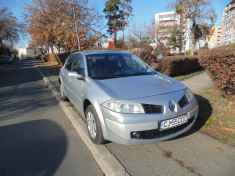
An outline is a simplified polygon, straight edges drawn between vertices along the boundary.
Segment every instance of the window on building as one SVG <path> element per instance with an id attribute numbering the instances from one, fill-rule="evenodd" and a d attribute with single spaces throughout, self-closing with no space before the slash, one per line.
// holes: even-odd
<path id="1" fill-rule="evenodd" d="M 159 18 L 167 18 L 174 17 L 174 14 L 168 14 L 164 15 L 159 15 Z"/>

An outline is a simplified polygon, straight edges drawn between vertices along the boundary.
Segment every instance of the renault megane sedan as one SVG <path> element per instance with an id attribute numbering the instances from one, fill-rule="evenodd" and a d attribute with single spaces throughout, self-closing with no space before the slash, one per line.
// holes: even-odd
<path id="1" fill-rule="evenodd" d="M 87 127 L 90 138 L 95 144 L 103 144 L 106 140 L 127 145 L 134 145 L 150 143 L 169 139 L 177 136 L 185 132 L 191 128 L 197 117 L 199 108 L 196 99 L 190 89 L 181 83 L 167 76 L 153 70 L 140 59 L 129 53 L 117 51 L 86 51 L 71 54 L 67 59 L 60 71 L 59 78 L 61 98 L 64 100 L 69 99 L 80 112 L 86 120 Z"/>

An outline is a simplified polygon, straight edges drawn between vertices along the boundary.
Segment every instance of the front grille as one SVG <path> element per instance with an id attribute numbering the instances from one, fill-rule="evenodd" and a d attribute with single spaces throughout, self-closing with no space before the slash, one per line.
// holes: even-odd
<path id="1" fill-rule="evenodd" d="M 179 126 L 175 127 L 165 130 L 161 131 L 158 129 L 144 131 L 132 132 L 131 133 L 131 138 L 142 139 L 152 139 L 157 138 L 164 137 L 177 132 L 184 129 L 185 128 L 194 120 L 195 116 L 191 118 L 190 118 L 187 123 L 184 124 Z M 138 134 L 138 138 L 136 135 L 133 134 L 136 133 Z"/>
<path id="2" fill-rule="evenodd" d="M 164 109 L 163 106 L 159 105 L 144 104 L 142 104 L 146 114 L 161 113 L 163 113 Z"/>
<path id="3" fill-rule="evenodd" d="M 184 95 L 179 101 L 178 103 L 181 108 L 182 108 L 189 104 L 187 97 Z"/>

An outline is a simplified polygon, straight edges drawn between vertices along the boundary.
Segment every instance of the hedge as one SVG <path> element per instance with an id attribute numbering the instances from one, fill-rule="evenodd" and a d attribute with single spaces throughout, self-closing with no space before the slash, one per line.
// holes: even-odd
<path id="1" fill-rule="evenodd" d="M 42 56 L 41 55 L 41 60 L 44 62 L 48 62 L 50 64 L 59 65 L 63 65 L 65 62 L 67 58 L 71 53 L 67 52 L 65 53 L 50 54 L 46 54 Z"/>
<path id="2" fill-rule="evenodd" d="M 235 44 L 230 44 L 232 45 L 226 45 L 209 50 L 200 53 L 200 58 L 201 56 L 200 62 L 202 66 L 208 69 L 209 74 L 215 85 L 221 92 L 224 95 L 231 95 L 235 94 Z"/>
<path id="3" fill-rule="evenodd" d="M 158 61 L 158 68 L 160 72 L 169 76 L 178 76 L 183 75 L 197 71 L 201 70 L 204 68 L 200 65 L 199 61 L 198 56 L 166 56 L 168 57 L 159 58 Z"/>

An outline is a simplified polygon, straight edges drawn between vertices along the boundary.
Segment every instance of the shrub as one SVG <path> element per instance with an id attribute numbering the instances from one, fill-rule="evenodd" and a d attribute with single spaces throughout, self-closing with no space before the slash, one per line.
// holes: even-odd
<path id="1" fill-rule="evenodd" d="M 63 64 L 59 61 L 57 56 L 59 55 L 57 54 L 48 54 L 46 57 L 46 58 L 48 62 L 49 63 L 55 65 L 61 65 Z"/>
<path id="2" fill-rule="evenodd" d="M 188 50 L 186 53 L 186 55 L 191 55 L 191 50 Z"/>
<path id="3" fill-rule="evenodd" d="M 159 64 L 158 67 L 159 71 L 169 76 L 177 76 L 186 74 L 201 70 L 202 70 L 202 67 L 199 62 L 197 56 L 169 56 L 165 57 L 158 59 Z"/>
<path id="4" fill-rule="evenodd" d="M 200 53 L 201 57 L 200 62 L 201 63 L 203 67 L 207 68 L 209 72 L 209 74 L 215 85 L 221 92 L 224 95 L 231 95 L 235 94 L 235 44 L 231 44 L 233 45 L 227 45 L 204 51 Z"/>
<path id="5" fill-rule="evenodd" d="M 65 62 L 67 58 L 71 53 L 69 52 L 64 52 L 66 53 L 62 53 L 56 54 L 56 58 L 60 65 L 63 65 Z"/>
<path id="6" fill-rule="evenodd" d="M 40 59 L 41 58 L 41 54 L 40 54 L 36 56 L 35 55 L 33 59 Z"/>
<path id="7" fill-rule="evenodd" d="M 41 60 L 44 62 L 48 62 L 48 63 L 56 65 L 63 65 L 65 62 L 67 58 L 71 53 L 67 52 L 66 53 L 62 53 L 50 54 L 45 54 L 41 56 Z"/>
<path id="8" fill-rule="evenodd" d="M 47 62 L 46 56 L 48 55 L 46 54 L 45 54 L 40 57 L 43 62 Z"/>
<path id="9" fill-rule="evenodd" d="M 152 48 L 147 45 L 142 45 L 142 48 L 134 48 L 130 50 L 126 51 L 129 52 L 135 55 L 141 59 L 146 63 L 149 65 L 151 64 L 151 60 L 150 59 L 151 57 L 153 52 Z"/>

